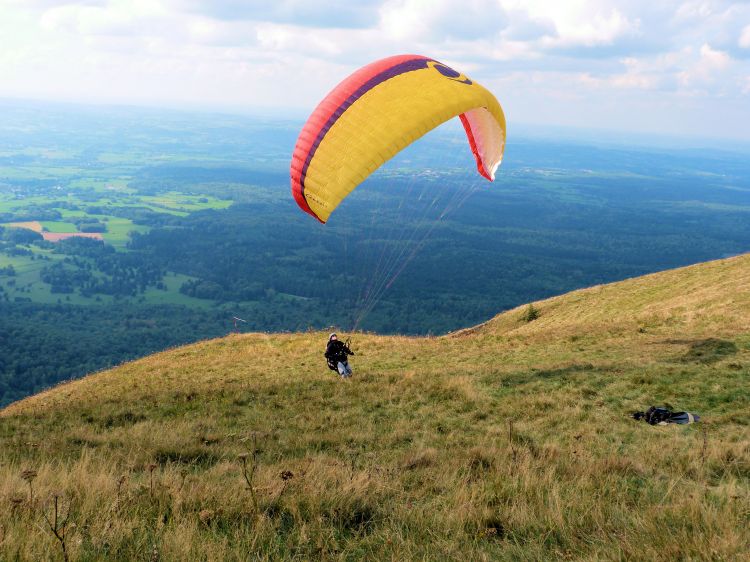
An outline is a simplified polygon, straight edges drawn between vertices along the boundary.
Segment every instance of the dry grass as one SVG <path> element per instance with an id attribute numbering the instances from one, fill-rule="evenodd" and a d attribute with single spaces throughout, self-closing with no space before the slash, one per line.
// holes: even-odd
<path id="1" fill-rule="evenodd" d="M 748 256 L 594 288 L 534 304 L 541 316 L 530 322 L 518 321 L 523 308 L 502 315 L 480 327 L 442 338 L 355 336 L 355 379 L 341 382 L 322 362 L 323 333 L 232 336 L 164 352 L 42 393 L 0 411 L 0 560 L 61 560 L 61 546 L 42 517 L 55 493 L 70 513 L 65 545 L 71 560 L 423 559 L 522 560 L 567 559 L 602 560 L 740 560 L 750 549 L 750 368 Z M 654 428 L 628 419 L 627 412 L 661 402 L 702 413 L 706 424 Z M 33 501 L 23 472 L 35 471 Z"/>

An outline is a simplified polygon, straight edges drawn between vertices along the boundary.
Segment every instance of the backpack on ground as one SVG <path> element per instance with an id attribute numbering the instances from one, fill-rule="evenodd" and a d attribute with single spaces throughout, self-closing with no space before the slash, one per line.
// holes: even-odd
<path id="1" fill-rule="evenodd" d="M 696 414 L 682 411 L 678 412 L 673 412 L 670 408 L 652 406 L 645 412 L 633 412 L 632 417 L 636 420 L 643 420 L 652 425 L 666 425 L 670 423 L 681 424 L 690 424 L 699 421 L 700 417 Z"/>

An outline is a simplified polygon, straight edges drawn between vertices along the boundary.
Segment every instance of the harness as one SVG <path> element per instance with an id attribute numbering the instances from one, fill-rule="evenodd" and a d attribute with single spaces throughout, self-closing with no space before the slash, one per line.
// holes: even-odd
<path id="1" fill-rule="evenodd" d="M 330 370 L 338 372 L 338 364 L 337 366 L 338 361 L 332 357 L 325 355 L 327 363 L 327 365 Z M 347 338 L 345 342 L 341 342 L 343 346 L 342 351 L 344 355 L 344 359 L 346 360 L 346 356 L 348 355 L 347 350 L 351 351 L 350 350 L 350 338 Z"/>

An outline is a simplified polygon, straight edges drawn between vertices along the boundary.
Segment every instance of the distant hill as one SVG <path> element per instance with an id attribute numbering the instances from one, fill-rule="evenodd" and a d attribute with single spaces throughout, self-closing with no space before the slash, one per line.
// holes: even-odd
<path id="1" fill-rule="evenodd" d="M 355 377 L 343 382 L 326 368 L 322 355 L 327 333 L 241 334 L 170 350 L 33 395 L 0 411 L 0 543 L 0 558 L 38 560 L 61 556 L 61 543 L 44 524 L 43 512 L 51 516 L 55 493 L 64 515 L 70 512 L 65 547 L 71 559 L 133 560 L 320 559 L 595 560 L 740 560 L 750 548 L 750 254 L 581 290 L 508 311 L 479 326 L 435 338 L 353 334 Z M 656 404 L 698 412 L 704 421 L 696 425 L 655 427 L 630 419 L 628 413 Z"/>

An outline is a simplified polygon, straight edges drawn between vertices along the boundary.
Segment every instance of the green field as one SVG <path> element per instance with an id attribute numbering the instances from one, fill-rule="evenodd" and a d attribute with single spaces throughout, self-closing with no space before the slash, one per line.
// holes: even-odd
<path id="1" fill-rule="evenodd" d="M 129 239 L 129 233 L 135 231 L 135 232 L 144 233 L 150 229 L 146 226 L 133 224 L 132 220 L 104 215 L 90 215 L 100 220 L 107 219 L 107 232 L 103 233 L 103 237 L 106 242 L 119 249 L 124 249 Z"/>
<path id="2" fill-rule="evenodd" d="M 134 212 L 146 211 L 167 217 L 185 217 L 197 211 L 227 209 L 233 201 L 209 195 L 181 193 L 173 190 L 156 195 L 143 195 L 128 186 L 130 179 L 117 165 L 124 162 L 133 162 L 133 155 L 107 156 L 99 161 L 108 165 L 103 169 L 89 170 L 67 166 L 57 166 L 55 162 L 66 162 L 71 156 L 67 151 L 52 151 L 42 153 L 38 151 L 15 152 L 11 155 L 34 156 L 41 160 L 11 168 L 0 167 L 0 180 L 13 185 L 14 181 L 43 181 L 53 177 L 60 185 L 0 192 L 0 213 L 4 218 L 0 225 L 21 221 L 37 221 L 50 233 L 78 233 L 78 222 L 101 222 L 107 227 L 102 234 L 104 241 L 119 252 L 126 252 L 131 232 L 146 233 L 152 228 L 145 224 L 137 224 L 131 217 Z M 35 303 L 110 304 L 113 297 L 102 294 L 92 298 L 83 297 L 76 292 L 65 294 L 52 294 L 50 285 L 41 281 L 39 273 L 44 267 L 64 259 L 65 255 L 24 243 L 21 248 L 34 254 L 48 256 L 51 261 L 37 261 L 28 256 L 6 256 L 0 247 L 0 267 L 13 265 L 17 274 L 15 278 L 0 279 L 0 283 L 10 300 L 30 300 Z M 168 275 L 163 280 L 166 290 L 151 287 L 137 297 L 141 302 L 156 303 L 183 304 L 203 307 L 211 302 L 182 295 L 179 291 L 181 284 L 189 277 Z M 58 219 L 48 219 L 49 215 L 56 215 Z"/>
<path id="3" fill-rule="evenodd" d="M 63 218 L 76 218 L 74 219 L 86 218 L 95 219 L 106 223 L 107 231 L 101 234 L 105 241 L 118 249 L 124 249 L 129 239 L 129 232 L 135 232 L 144 233 L 149 231 L 149 226 L 135 224 L 132 220 L 111 215 L 95 214 L 86 213 L 82 211 L 73 211 L 66 209 L 59 209 Z M 74 223 L 65 221 L 40 221 L 40 224 L 48 231 L 52 233 L 74 233 L 79 231 Z M 0 225 L 1 226 L 7 226 L 8 222 Z"/>
<path id="4" fill-rule="evenodd" d="M 105 303 L 111 302 L 112 298 L 102 294 L 99 301 L 81 296 L 75 293 L 69 294 L 55 294 L 50 291 L 51 287 L 40 279 L 41 270 L 52 263 L 62 261 L 66 256 L 59 254 L 55 254 L 51 251 L 34 248 L 34 256 L 47 256 L 51 261 L 44 261 L 37 259 L 32 260 L 30 256 L 8 256 L 0 253 L 0 268 L 12 265 L 16 273 L 14 277 L 0 276 L 0 284 L 11 301 L 18 299 L 45 304 L 54 304 L 60 302 L 72 304 L 90 304 L 94 302 Z"/>
<path id="5" fill-rule="evenodd" d="M 75 193 L 61 193 L 59 197 L 41 196 L 31 196 L 21 198 L 0 194 L 0 212 L 11 212 L 33 206 L 40 206 L 47 209 L 70 213 L 75 212 L 63 207 L 57 207 L 56 204 L 74 205 L 109 206 L 118 207 L 145 208 L 158 212 L 173 214 L 179 216 L 185 216 L 191 212 L 209 209 L 225 209 L 232 205 L 232 201 L 219 199 L 215 196 L 182 194 L 175 192 L 170 192 L 159 196 L 137 195 L 130 193 L 98 187 L 93 189 L 80 188 L 85 199 Z M 92 193 L 99 196 L 93 198 Z M 81 215 L 67 215 L 71 216 L 83 216 Z"/>
<path id="6" fill-rule="evenodd" d="M 52 293 L 49 286 L 40 279 L 41 270 L 52 263 L 62 261 L 66 256 L 52 251 L 32 247 L 34 252 L 34 259 L 30 256 L 8 256 L 0 253 L 0 269 L 12 265 L 17 275 L 10 277 L 0 275 L 0 286 L 7 294 L 11 300 L 18 299 L 29 300 L 36 303 L 53 304 L 60 302 L 71 304 L 88 305 L 105 305 L 113 303 L 113 297 L 106 295 L 96 295 L 96 298 L 82 296 L 77 293 L 63 294 Z M 167 272 L 163 279 L 166 289 L 149 288 L 137 298 L 137 302 L 149 304 L 164 304 L 181 305 L 205 308 L 213 306 L 211 301 L 190 297 L 179 292 L 181 284 L 194 278 L 186 275 Z M 47 256 L 51 261 L 36 259 L 41 256 Z"/>
<path id="7" fill-rule="evenodd" d="M 147 203 L 151 203 L 155 209 L 167 209 L 173 211 L 179 211 L 187 213 L 201 210 L 214 209 L 218 210 L 228 208 L 233 202 L 219 199 L 215 197 L 203 196 L 187 195 L 174 192 L 168 192 L 158 196 L 144 196 L 140 199 Z"/>
<path id="8" fill-rule="evenodd" d="M 180 286 L 185 282 L 194 278 L 186 275 L 169 272 L 162 278 L 167 290 L 162 290 L 154 288 L 147 289 L 143 294 L 141 299 L 148 304 L 164 304 L 183 305 L 204 308 L 209 308 L 213 306 L 212 302 L 207 300 L 190 297 L 179 292 Z"/>
<path id="9" fill-rule="evenodd" d="M 75 224 L 69 222 L 59 221 L 40 221 L 43 227 L 48 231 L 52 233 L 72 233 L 77 232 Z"/>

